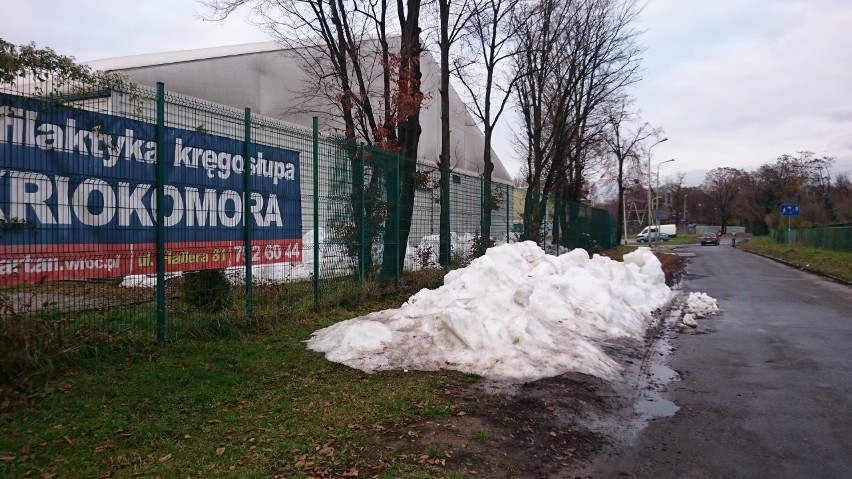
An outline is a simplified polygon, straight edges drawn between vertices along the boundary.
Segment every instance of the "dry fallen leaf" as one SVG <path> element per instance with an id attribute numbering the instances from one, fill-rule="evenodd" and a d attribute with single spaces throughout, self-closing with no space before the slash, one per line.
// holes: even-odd
<path id="1" fill-rule="evenodd" d="M 31 449 L 31 447 L 28 443 L 21 448 L 21 453 L 25 455 L 29 454 Z"/>
<path id="2" fill-rule="evenodd" d="M 6 462 L 10 462 L 15 460 L 17 458 L 14 456 L 3 454 L 1 455 L 0 456 L 0 461 Z"/>
<path id="3" fill-rule="evenodd" d="M 217 456 L 221 456 L 223 455 L 225 451 L 225 447 L 220 447 L 216 449 L 216 454 Z"/>
<path id="4" fill-rule="evenodd" d="M 159 459 L 159 462 L 163 462 L 168 460 L 172 458 L 172 454 L 167 454 Z"/>
<path id="5" fill-rule="evenodd" d="M 75 440 L 69 436 L 66 435 L 61 438 L 70 445 L 74 445 L 75 444 Z"/>
<path id="6" fill-rule="evenodd" d="M 95 448 L 95 452 L 99 452 L 98 453 L 107 451 L 111 449 L 113 449 L 114 446 L 108 443 L 105 443 L 100 445 Z"/>

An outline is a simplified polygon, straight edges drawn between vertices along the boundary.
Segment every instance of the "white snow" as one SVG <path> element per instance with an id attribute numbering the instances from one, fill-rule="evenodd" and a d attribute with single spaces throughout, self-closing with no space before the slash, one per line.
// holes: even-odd
<path id="1" fill-rule="evenodd" d="M 690 313 L 697 318 L 703 318 L 712 315 L 718 314 L 720 310 L 715 299 L 704 293 L 696 292 L 691 292 L 688 297 L 684 309 L 684 313 Z"/>
<path id="2" fill-rule="evenodd" d="M 620 337 L 640 338 L 654 319 L 652 312 L 670 302 L 673 292 L 666 286 L 660 262 L 646 247 L 625 255 L 623 263 L 596 255 L 590 260 L 586 251 L 579 249 L 557 257 L 548 255 L 532 242 L 496 246 L 466 267 L 446 274 L 443 286 L 434 290 L 421 290 L 398 309 L 382 311 L 338 323 L 314 333 L 307 343 L 309 349 L 324 353 L 329 360 L 368 372 L 387 370 L 457 370 L 490 378 L 525 382 L 575 371 L 610 379 L 618 377 L 621 367 L 600 348 L 606 341 Z"/>
<path id="3" fill-rule="evenodd" d="M 682 308 L 683 316 L 681 322 L 682 331 L 687 329 L 684 327 L 695 328 L 699 327 L 696 319 L 704 318 L 713 315 L 718 314 L 720 311 L 716 300 L 705 293 L 697 292 L 691 292 L 689 295 Z"/>

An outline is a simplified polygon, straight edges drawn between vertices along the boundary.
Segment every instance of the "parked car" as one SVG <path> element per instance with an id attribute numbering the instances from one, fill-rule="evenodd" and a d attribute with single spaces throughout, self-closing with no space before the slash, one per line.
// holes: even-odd
<path id="1" fill-rule="evenodd" d="M 715 245 L 720 245 L 720 237 L 716 234 L 710 233 L 706 233 L 700 236 L 700 242 L 702 246 L 710 244 Z"/>
<path id="2" fill-rule="evenodd" d="M 637 243 L 648 242 L 664 242 L 669 240 L 669 235 L 664 232 L 658 233 L 655 231 L 650 234 L 638 234 L 635 239 Z"/>

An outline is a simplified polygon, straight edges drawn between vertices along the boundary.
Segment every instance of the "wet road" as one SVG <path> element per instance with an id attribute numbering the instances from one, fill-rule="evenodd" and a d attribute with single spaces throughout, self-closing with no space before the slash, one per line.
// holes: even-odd
<path id="1" fill-rule="evenodd" d="M 674 416 L 654 418 L 622 452 L 599 459 L 593 477 L 694 478 L 852 478 L 852 288 L 821 278 L 730 247 L 726 242 L 721 246 L 688 246 L 685 251 L 697 253 L 690 260 L 683 285 L 684 293 L 702 291 L 717 299 L 722 312 L 718 317 L 700 320 L 699 334 L 680 334 L 670 340 L 675 349 L 668 363 L 682 378 L 669 384 L 662 396 L 681 407 Z"/>

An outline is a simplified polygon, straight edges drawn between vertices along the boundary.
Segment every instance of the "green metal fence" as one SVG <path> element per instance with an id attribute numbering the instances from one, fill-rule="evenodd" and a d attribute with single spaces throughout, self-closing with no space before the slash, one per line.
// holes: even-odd
<path id="1" fill-rule="evenodd" d="M 794 244 L 802 244 L 820 248 L 847 252 L 852 251 L 852 227 L 846 226 L 841 227 L 831 227 L 815 228 L 792 230 L 770 230 L 770 236 L 779 243 Z"/>
<path id="2" fill-rule="evenodd" d="M 48 319 L 46 328 L 70 338 L 91 333 L 111 336 L 128 335 L 166 340 L 202 334 L 223 317 L 240 317 L 250 324 L 256 314 L 275 315 L 285 324 L 289 313 L 307 304 L 319 308 L 343 303 L 367 283 L 397 288 L 405 275 L 421 270 L 439 268 L 440 174 L 438 167 L 322 132 L 316 118 L 311 129 L 173 93 L 160 84 L 156 90 L 140 87 L 131 91 L 105 91 L 61 98 L 40 98 L 23 90 L 0 89 L 3 111 L 0 117 L 0 227 L 0 312 L 4 321 L 32 315 Z M 522 240 L 521 211 L 516 211 L 516 197 L 525 193 L 501 182 L 486 183 L 481 177 L 452 170 L 449 183 L 449 216 L 452 267 L 467 264 L 482 245 Z M 615 221 L 606 211 L 563 201 L 555 209 L 565 214 L 544 220 L 543 229 L 555 228 L 560 234 L 543 235 L 542 246 L 556 255 L 575 247 L 610 248 L 617 245 Z M 482 218 L 486 209 L 491 215 L 490 238 L 482 239 Z"/>

